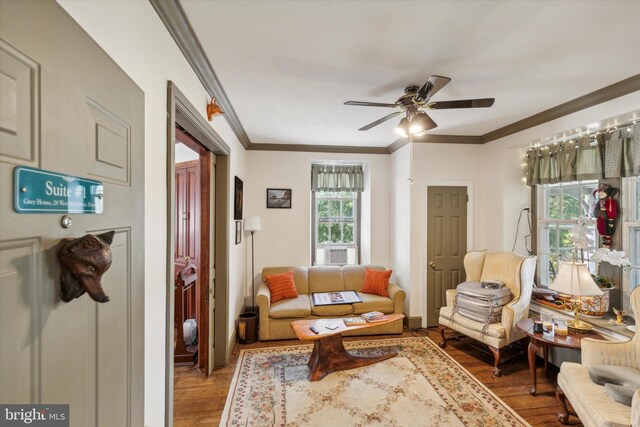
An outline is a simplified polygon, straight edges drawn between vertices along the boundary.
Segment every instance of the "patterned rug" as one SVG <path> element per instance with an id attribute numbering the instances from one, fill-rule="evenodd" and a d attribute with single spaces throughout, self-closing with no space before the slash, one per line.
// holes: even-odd
<path id="1" fill-rule="evenodd" d="M 221 426 L 328 426 L 332 427 L 359 426 L 403 427 L 410 426 L 530 426 L 523 419 L 432 341 L 426 337 L 377 340 L 345 343 L 345 348 L 355 355 L 375 355 L 396 351 L 399 356 L 365 367 L 332 373 L 320 381 L 309 383 L 307 362 L 313 346 L 307 345 L 249 350 L 241 350 L 221 421 Z"/>

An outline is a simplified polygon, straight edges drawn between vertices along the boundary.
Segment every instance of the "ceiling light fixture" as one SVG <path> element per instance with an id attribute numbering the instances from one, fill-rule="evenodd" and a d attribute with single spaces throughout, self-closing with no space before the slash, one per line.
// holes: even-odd
<path id="1" fill-rule="evenodd" d="M 396 127 L 395 130 L 397 133 L 403 137 L 407 136 L 409 132 L 410 126 L 409 120 L 406 117 L 401 119 L 399 123 Z"/>
<path id="2" fill-rule="evenodd" d="M 410 131 L 414 135 L 423 133 L 435 127 L 435 123 L 433 121 L 425 112 L 419 112 L 412 117 Z"/>

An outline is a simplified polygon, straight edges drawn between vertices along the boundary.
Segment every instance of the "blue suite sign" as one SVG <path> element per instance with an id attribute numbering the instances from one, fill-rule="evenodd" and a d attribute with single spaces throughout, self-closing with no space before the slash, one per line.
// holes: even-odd
<path id="1" fill-rule="evenodd" d="M 104 188 L 102 182 L 38 169 L 20 166 L 14 169 L 14 208 L 19 213 L 64 213 L 99 214 L 103 212 L 103 196 Z"/>

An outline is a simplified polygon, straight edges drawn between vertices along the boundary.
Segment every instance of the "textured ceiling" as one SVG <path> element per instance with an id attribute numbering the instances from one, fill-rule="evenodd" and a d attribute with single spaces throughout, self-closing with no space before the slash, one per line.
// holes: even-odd
<path id="1" fill-rule="evenodd" d="M 394 110 L 383 108 L 343 106 L 347 100 L 393 103 L 408 84 L 422 84 L 432 74 L 447 76 L 453 80 L 433 97 L 434 101 L 489 97 L 497 99 L 494 106 L 488 109 L 431 111 L 430 116 L 440 125 L 428 133 L 439 135 L 481 135 L 637 74 L 640 70 L 640 32 L 638 28 L 640 1 L 254 1 L 223 1 L 181 0 L 181 4 L 242 124 L 253 143 L 367 146 L 389 146 L 397 137 L 393 129 L 399 119 L 393 119 L 366 132 L 356 130 Z"/>

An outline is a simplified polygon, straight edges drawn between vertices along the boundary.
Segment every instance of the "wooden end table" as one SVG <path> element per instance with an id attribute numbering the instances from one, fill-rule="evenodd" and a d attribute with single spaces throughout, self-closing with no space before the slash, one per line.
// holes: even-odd
<path id="1" fill-rule="evenodd" d="M 311 372 L 308 378 L 311 381 L 318 381 L 333 372 L 365 366 L 394 357 L 398 354 L 394 352 L 383 355 L 367 357 L 353 355 L 347 352 L 342 342 L 342 332 L 373 327 L 390 323 L 404 318 L 404 314 L 388 314 L 386 320 L 375 322 L 370 322 L 360 325 L 346 326 L 342 318 L 297 320 L 292 322 L 291 326 L 298 338 L 303 341 L 314 341 L 314 347 L 308 363 Z M 311 325 L 317 327 L 321 331 L 317 334 L 310 330 Z M 332 324 L 339 326 L 335 329 L 331 330 L 325 327 Z"/>
<path id="2" fill-rule="evenodd" d="M 549 346 L 561 347 L 575 349 L 581 349 L 581 340 L 584 338 L 591 338 L 601 340 L 606 340 L 603 336 L 596 332 L 592 331 L 585 333 L 579 333 L 569 330 L 569 334 L 564 336 L 553 333 L 534 332 L 533 328 L 535 319 L 531 318 L 521 320 L 516 323 L 517 329 L 524 333 L 529 337 L 530 341 L 528 348 L 528 359 L 532 383 L 529 394 L 536 395 L 536 353 L 542 347 L 544 360 L 544 371 L 546 374 L 548 362 L 548 350 Z"/>

